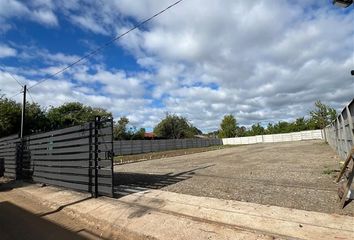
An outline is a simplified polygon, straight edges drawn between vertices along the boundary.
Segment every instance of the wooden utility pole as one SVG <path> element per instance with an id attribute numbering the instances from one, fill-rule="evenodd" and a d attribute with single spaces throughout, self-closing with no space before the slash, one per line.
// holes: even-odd
<path id="1" fill-rule="evenodd" d="M 26 97 L 27 87 L 25 84 L 23 87 L 23 97 L 22 110 L 21 119 L 21 123 L 20 138 L 22 138 L 24 133 L 25 118 L 26 102 Z"/>

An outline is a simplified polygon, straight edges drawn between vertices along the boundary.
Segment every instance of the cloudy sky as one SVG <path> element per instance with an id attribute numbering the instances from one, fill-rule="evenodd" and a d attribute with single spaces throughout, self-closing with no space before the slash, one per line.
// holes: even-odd
<path id="1" fill-rule="evenodd" d="M 30 89 L 32 98 L 43 106 L 56 106 L 68 101 L 79 101 L 89 105 L 105 108 L 113 112 L 115 118 L 126 115 L 136 127 L 151 128 L 168 112 L 184 116 L 203 131 L 216 130 L 224 114 L 233 113 L 240 124 L 247 125 L 258 122 L 264 124 L 281 120 L 290 120 L 307 115 L 315 100 L 319 99 L 339 110 L 354 97 L 354 77 L 350 77 L 350 70 L 354 68 L 354 8 L 341 9 L 332 6 L 330 0 L 261 0 L 255 1 L 237 0 L 185 0 L 142 27 L 132 32 L 94 57 L 53 78 L 47 78 L 52 74 L 132 27 L 138 22 L 163 9 L 176 0 L 166 0 L 66 1 L 44 0 L 26 1 L 0 0 L 0 90 L 9 98 L 19 91 L 20 87 L 7 71 L 23 84 L 30 86 L 44 79 L 48 80 Z M 21 95 L 14 97 L 19 102 Z"/>

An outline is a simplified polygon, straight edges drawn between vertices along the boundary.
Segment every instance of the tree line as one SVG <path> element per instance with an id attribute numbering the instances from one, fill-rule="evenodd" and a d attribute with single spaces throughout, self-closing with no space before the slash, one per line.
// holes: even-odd
<path id="1" fill-rule="evenodd" d="M 317 101 L 313 110 L 309 112 L 310 118 L 301 117 L 292 122 L 280 121 L 274 124 L 270 123 L 265 127 L 258 123 L 253 124 L 251 127 L 239 126 L 235 117 L 231 114 L 225 115 L 220 124 L 219 130 L 204 134 L 185 117 L 167 113 L 163 119 L 153 128 L 153 132 L 156 138 L 167 139 L 194 138 L 197 135 L 202 135 L 221 138 L 230 137 L 236 137 L 283 133 L 307 130 L 322 129 L 336 118 L 336 111 L 332 108 L 319 101 Z M 40 132 L 53 130 L 82 124 L 89 121 L 93 121 L 95 116 L 108 117 L 112 117 L 113 114 L 102 108 L 91 107 L 78 102 L 69 102 L 56 107 L 43 108 L 38 103 L 26 103 L 25 135 Z M 19 133 L 21 118 L 21 104 L 2 96 L 0 99 L 0 137 Z M 116 140 L 132 140 L 145 138 L 145 128 L 138 128 L 129 124 L 129 119 L 123 115 L 114 125 L 114 129 L 113 133 Z"/>
<path id="2" fill-rule="evenodd" d="M 38 132 L 48 131 L 82 124 L 88 121 L 92 121 L 97 116 L 106 117 L 110 117 L 113 115 L 104 109 L 90 107 L 78 102 L 69 102 L 57 107 L 49 107 L 48 109 L 42 108 L 39 104 L 26 102 L 26 113 L 24 133 L 26 135 Z M 16 102 L 12 100 L 3 97 L 0 100 L 0 137 L 2 137 L 18 133 L 20 128 L 21 120 L 21 114 L 22 104 Z"/>
<path id="3" fill-rule="evenodd" d="M 231 114 L 225 115 L 220 125 L 220 129 L 216 131 L 208 134 L 217 136 L 221 138 L 239 137 L 260 135 L 285 133 L 302 131 L 309 130 L 322 129 L 335 120 L 337 115 L 336 110 L 331 107 L 326 105 L 319 100 L 314 103 L 314 109 L 309 112 L 309 118 L 301 117 L 292 122 L 280 121 L 276 123 L 270 123 L 265 127 L 258 123 L 253 124 L 249 129 L 244 126 L 239 126 L 235 117 Z"/>

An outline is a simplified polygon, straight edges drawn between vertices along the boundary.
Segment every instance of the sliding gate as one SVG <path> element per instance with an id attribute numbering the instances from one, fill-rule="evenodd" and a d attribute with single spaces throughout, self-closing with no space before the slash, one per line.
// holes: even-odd
<path id="1" fill-rule="evenodd" d="M 100 195 L 113 196 L 113 119 L 100 119 L 100 117 L 96 117 L 95 121 L 78 126 L 27 136 L 20 140 L 11 140 L 8 145 L 12 149 L 6 152 L 5 165 L 5 173 L 13 174 L 17 178 L 31 179 L 36 182 L 65 187 L 72 189 L 90 192 L 96 196 Z M 16 144 L 16 150 L 13 150 Z"/>

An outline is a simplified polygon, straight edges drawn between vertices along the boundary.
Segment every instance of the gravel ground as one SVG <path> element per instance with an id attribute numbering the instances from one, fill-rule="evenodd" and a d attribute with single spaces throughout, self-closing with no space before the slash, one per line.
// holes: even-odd
<path id="1" fill-rule="evenodd" d="M 339 159 L 334 151 L 326 144 L 321 141 L 302 141 L 300 142 L 293 142 L 269 144 L 246 145 L 201 153 L 146 161 L 115 166 L 115 177 L 118 195 L 141 190 L 148 188 L 152 188 L 193 195 L 228 199 L 314 211 L 330 213 L 336 213 L 354 216 L 354 202 L 349 203 L 343 210 L 339 208 L 339 203 L 337 195 L 337 186 L 333 181 L 339 170 Z"/>

